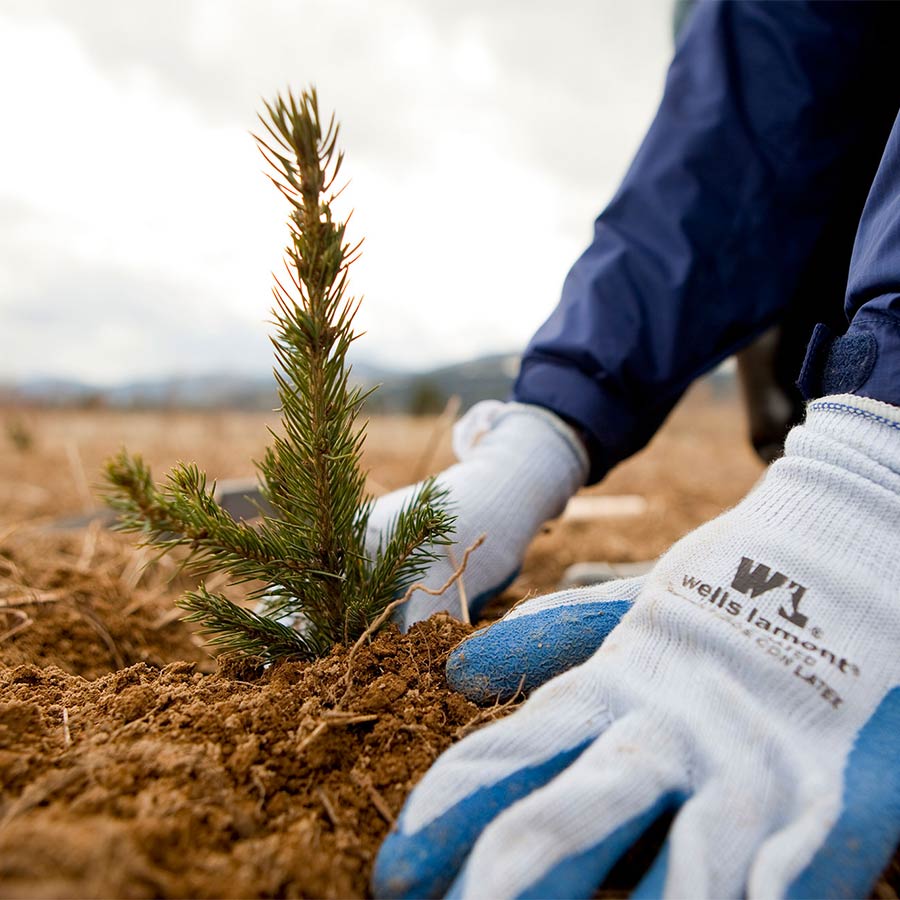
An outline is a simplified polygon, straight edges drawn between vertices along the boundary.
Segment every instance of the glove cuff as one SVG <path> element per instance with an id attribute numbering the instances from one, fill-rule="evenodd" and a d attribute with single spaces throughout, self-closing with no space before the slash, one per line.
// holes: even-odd
<path id="1" fill-rule="evenodd" d="M 798 455 L 817 458 L 824 463 L 838 464 L 892 490 L 900 492 L 900 407 L 873 399 L 849 394 L 827 396 L 808 403 L 806 420 L 802 428 L 793 429 L 786 445 L 786 455 Z"/>
<path id="2" fill-rule="evenodd" d="M 579 486 L 585 483 L 591 465 L 586 447 L 573 428 L 553 412 L 542 407 L 530 404 L 487 400 L 474 405 L 454 426 L 452 437 L 453 452 L 461 462 L 469 457 L 486 434 L 495 430 L 501 422 L 517 416 L 527 416 L 533 421 L 545 425 L 546 429 L 538 440 L 548 444 L 559 444 L 560 440 L 563 446 L 572 456 L 579 472 Z M 531 436 L 528 443 L 534 443 L 537 439 Z M 533 448 L 523 447 L 524 452 L 528 452 Z"/>

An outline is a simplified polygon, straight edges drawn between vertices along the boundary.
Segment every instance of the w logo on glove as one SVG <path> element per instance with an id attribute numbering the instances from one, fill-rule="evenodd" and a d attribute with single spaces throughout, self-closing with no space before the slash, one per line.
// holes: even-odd
<path id="1" fill-rule="evenodd" d="M 778 571 L 772 572 L 769 567 L 743 556 L 732 582 L 732 588 L 753 598 L 783 585 L 789 581 L 788 576 Z M 783 606 L 777 611 L 779 615 L 799 628 L 803 628 L 808 623 L 808 617 L 799 611 L 799 604 L 806 591 L 806 587 L 791 579 L 787 587 L 791 592 L 791 612 L 786 611 Z"/>

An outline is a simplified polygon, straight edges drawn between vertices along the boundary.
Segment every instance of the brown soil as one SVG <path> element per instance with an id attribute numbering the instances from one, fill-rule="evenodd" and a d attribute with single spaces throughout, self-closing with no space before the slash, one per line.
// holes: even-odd
<path id="1" fill-rule="evenodd" d="M 147 565 L 149 553 L 133 549 L 129 541 L 95 527 L 73 534 L 52 534 L 30 531 L 10 535 L 0 546 L 0 614 L 0 662 L 6 666 L 24 665 L 55 666 L 67 673 L 92 679 L 140 662 L 159 667 L 176 660 L 199 662 L 205 671 L 214 671 L 215 665 L 197 637 L 180 624 L 181 613 L 173 604 L 173 598 L 191 582 L 176 576 L 176 564 L 167 557 Z"/>
<path id="2" fill-rule="evenodd" d="M 0 436 L 0 897 L 289 896 L 365 896 L 373 854 L 411 788 L 441 750 L 468 730 L 505 711 L 478 709 L 445 687 L 443 661 L 466 627 L 440 617 L 402 636 L 388 631 L 354 655 L 349 691 L 345 682 L 348 650 L 339 648 L 319 664 L 287 664 L 262 672 L 230 665 L 218 670 L 199 640 L 179 619 L 172 601 L 196 583 L 172 561 L 135 549 L 131 540 L 93 525 L 60 531 L 53 522 L 97 508 L 92 492 L 102 461 L 123 444 L 144 454 L 160 475 L 180 457 L 194 459 L 215 478 L 247 476 L 249 459 L 261 457 L 269 417 L 258 414 L 0 410 L 10 441 Z M 561 520 L 551 524 L 530 548 L 521 577 L 491 610 L 492 615 L 529 593 L 551 591 L 567 565 L 584 560 L 628 561 L 654 558 L 687 531 L 739 500 L 763 470 L 746 446 L 742 414 L 733 404 L 713 401 L 703 388 L 693 392 L 647 449 L 622 466 L 590 493 L 640 495 L 648 501 L 645 513 L 588 523 Z M 374 494 L 400 486 L 451 462 L 448 434 L 435 444 L 434 420 L 374 419 L 366 445 Z M 618 865 L 613 881 L 621 891 L 636 883 L 649 857 L 639 851 Z M 876 897 L 897 898 L 900 870 L 897 859 L 876 888 Z"/>
<path id="3" fill-rule="evenodd" d="M 266 896 L 363 897 L 373 856 L 409 790 L 441 751 L 485 713 L 447 688 L 442 669 L 448 652 L 468 630 L 460 622 L 438 616 L 403 635 L 388 630 L 353 656 L 349 689 L 345 683 L 348 653 L 343 647 L 315 664 L 283 664 L 263 673 L 232 668 L 210 676 L 199 674 L 191 662 L 173 663 L 162 669 L 141 663 L 91 681 L 51 668 L 23 665 L 0 671 L 0 781 L 4 785 L 0 837 L 0 895 L 7 897 L 122 896 Z"/>

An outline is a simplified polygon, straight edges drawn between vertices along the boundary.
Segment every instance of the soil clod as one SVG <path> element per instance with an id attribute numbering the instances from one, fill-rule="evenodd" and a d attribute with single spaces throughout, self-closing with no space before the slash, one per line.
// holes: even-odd
<path id="1" fill-rule="evenodd" d="M 4 896 L 289 896 L 334 897 L 365 896 L 370 868 L 378 847 L 411 788 L 458 731 L 479 715 L 479 709 L 448 689 L 442 671 L 448 652 L 470 629 L 448 617 L 436 617 L 402 635 L 390 628 L 354 651 L 349 688 L 344 678 L 349 650 L 341 646 L 317 663 L 284 663 L 266 671 L 226 665 L 213 675 L 198 675 L 190 661 L 160 668 L 140 663 L 91 681 L 53 667 L 42 669 L 29 665 L 0 668 L 0 894 Z"/>

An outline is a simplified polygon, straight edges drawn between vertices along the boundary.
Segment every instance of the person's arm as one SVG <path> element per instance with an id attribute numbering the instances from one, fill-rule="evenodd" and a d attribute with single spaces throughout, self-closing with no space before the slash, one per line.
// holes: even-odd
<path id="1" fill-rule="evenodd" d="M 700 4 L 683 30 L 658 114 L 618 193 L 597 222 L 594 242 L 569 273 L 559 306 L 526 351 L 510 410 L 470 414 L 489 439 L 461 442 L 462 462 L 437 477 L 447 491 L 457 518 L 452 551 L 457 560 L 479 534 L 489 535 L 465 574 L 473 611 L 513 578 L 540 523 L 557 514 L 585 480 L 595 480 L 647 442 L 690 381 L 769 325 L 783 310 L 826 222 L 860 146 L 881 129 L 886 139 L 895 105 L 881 126 L 882 112 L 897 79 L 876 83 L 891 59 L 875 52 L 893 6 L 745 2 Z M 375 547 L 412 488 L 379 499 L 373 510 L 370 544 Z M 461 610 L 455 587 L 439 598 L 417 598 L 401 615 L 406 626 L 440 609 Z M 455 567 L 443 552 L 423 579 L 430 588 L 442 586 Z M 583 459 L 579 438 L 590 448 L 590 469 Z"/>
<path id="2" fill-rule="evenodd" d="M 851 324 L 844 335 L 836 337 L 824 323 L 817 326 L 808 350 L 799 385 L 809 399 L 827 394 L 852 393 L 900 406 L 900 188 L 900 116 L 898 114 L 860 220 L 851 262 L 844 309 Z"/>
<path id="3" fill-rule="evenodd" d="M 592 447 L 592 481 L 645 445 L 690 383 L 777 320 L 788 303 L 862 142 L 889 131 L 900 93 L 884 43 L 897 12 L 893 4 L 770 2 L 699 3 L 682 31 L 657 115 L 617 194 L 596 221 L 594 240 L 569 273 L 557 308 L 528 344 L 513 399 L 551 409 L 582 431 Z"/>

